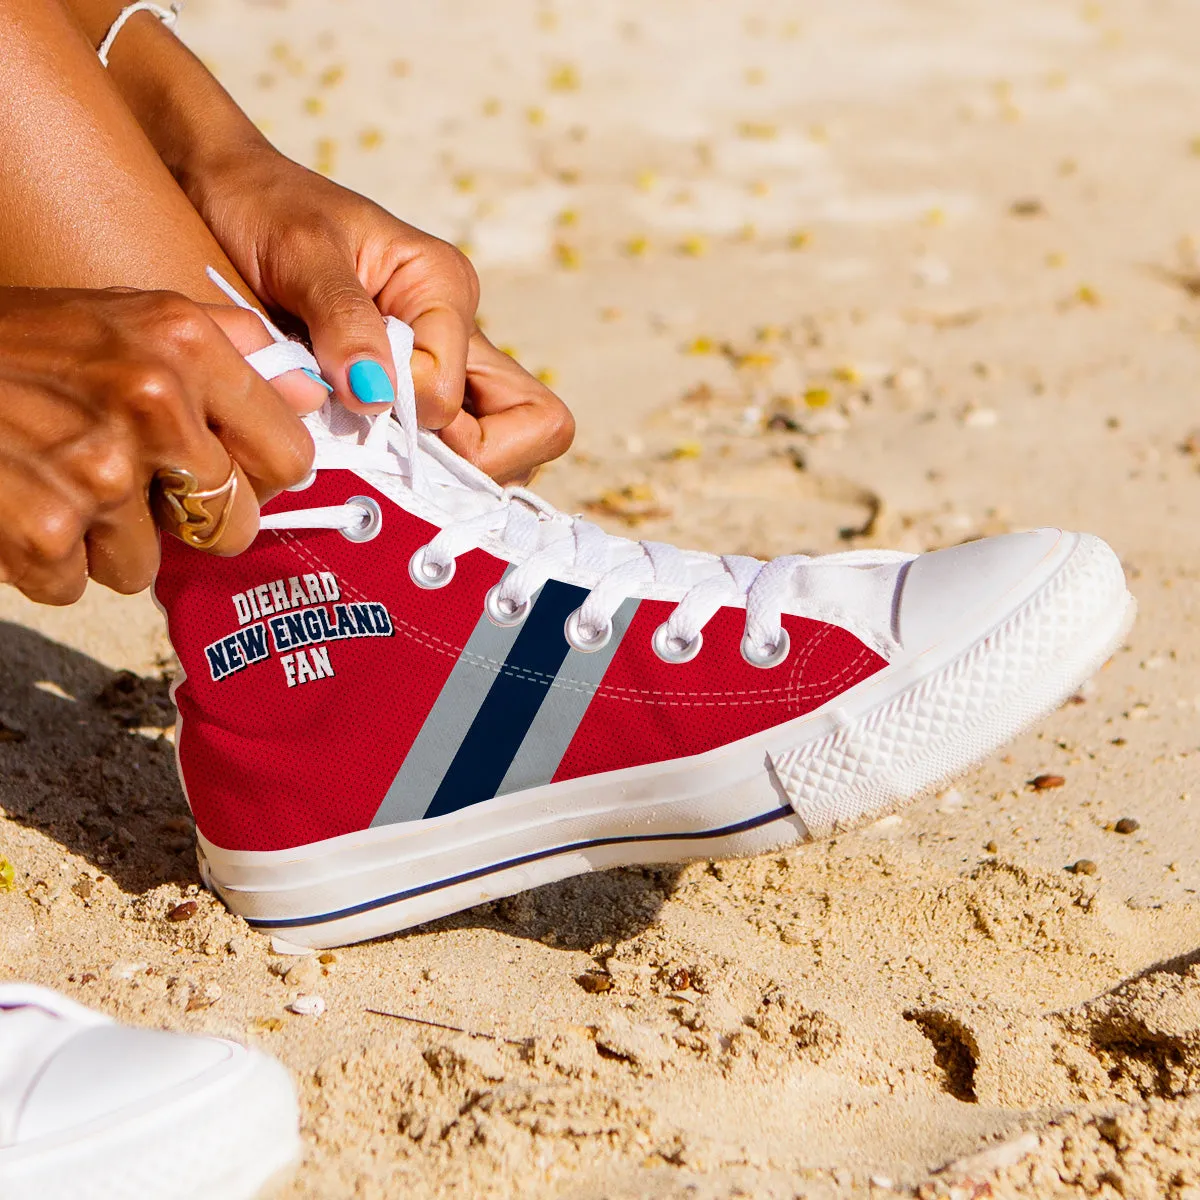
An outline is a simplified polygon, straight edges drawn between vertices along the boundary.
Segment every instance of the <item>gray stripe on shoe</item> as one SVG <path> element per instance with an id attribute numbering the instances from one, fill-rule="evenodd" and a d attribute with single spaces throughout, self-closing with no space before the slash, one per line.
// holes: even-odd
<path id="1" fill-rule="evenodd" d="M 614 616 L 612 637 L 603 649 L 593 653 L 584 653 L 573 649 L 568 653 L 497 791 L 498 796 L 551 782 L 591 702 L 620 646 L 639 605 L 639 599 L 625 600 Z"/>
<path id="2" fill-rule="evenodd" d="M 371 823 L 373 827 L 420 819 L 429 806 L 521 630 L 521 625 L 502 628 L 495 624 L 482 612 L 476 626 L 431 709 Z"/>

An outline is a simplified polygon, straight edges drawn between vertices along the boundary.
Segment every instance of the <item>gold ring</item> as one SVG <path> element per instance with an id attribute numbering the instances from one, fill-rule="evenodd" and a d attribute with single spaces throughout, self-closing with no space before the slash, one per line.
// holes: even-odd
<path id="1" fill-rule="evenodd" d="M 231 462 L 229 475 L 219 487 L 201 491 L 194 473 L 182 468 L 162 468 L 155 473 L 151 491 L 151 500 L 155 518 L 162 527 L 173 533 L 186 543 L 200 550 L 209 550 L 220 541 L 230 520 L 238 487 L 237 467 Z M 205 505 L 222 497 L 226 500 L 218 515 L 214 515 Z"/>

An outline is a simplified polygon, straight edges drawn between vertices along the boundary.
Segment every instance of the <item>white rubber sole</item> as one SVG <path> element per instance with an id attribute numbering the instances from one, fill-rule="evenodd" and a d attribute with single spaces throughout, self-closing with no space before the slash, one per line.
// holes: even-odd
<path id="1" fill-rule="evenodd" d="M 198 838 L 203 879 L 249 924 L 297 946 L 329 947 L 381 936 L 482 903 L 577 874 L 616 866 L 750 855 L 788 846 L 877 818 L 976 763 L 1060 704 L 1120 646 L 1136 609 L 1117 557 L 1102 541 L 1085 535 L 1065 535 L 1015 596 L 1006 596 L 922 655 L 898 661 L 808 716 L 702 755 L 554 784 L 494 799 L 436 819 L 371 829 L 282 852 L 229 852 Z"/>
<path id="2" fill-rule="evenodd" d="M 295 1091 L 286 1070 L 271 1058 L 233 1046 L 233 1062 L 223 1065 L 217 1077 L 201 1076 L 187 1095 L 172 1094 L 158 1107 L 97 1122 L 66 1135 L 0 1151 L 0 1191 L 6 1196 L 45 1200 L 252 1200 L 299 1159 L 301 1149 Z"/>

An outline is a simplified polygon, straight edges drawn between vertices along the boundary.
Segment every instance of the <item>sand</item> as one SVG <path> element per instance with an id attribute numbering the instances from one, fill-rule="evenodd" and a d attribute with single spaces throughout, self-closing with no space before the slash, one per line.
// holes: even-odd
<path id="1" fill-rule="evenodd" d="M 502 1196 L 561 1197 L 1200 1196 L 1200 621 L 1200 415 L 1199 74 L 1200 11 L 1185 0 L 977 0 L 657 4 L 456 0 L 434 5 L 190 0 L 184 33 L 283 148 L 473 251 L 481 270 L 487 331 L 555 383 L 580 419 L 577 447 L 538 482 L 553 501 L 640 536 L 756 554 L 880 545 L 924 550 L 1003 530 L 1055 523 L 1098 532 L 1120 550 L 1142 610 L 1129 644 L 1071 704 L 949 789 L 836 841 L 754 861 L 618 871 L 549 886 L 386 941 L 305 958 L 282 957 L 200 890 L 170 748 L 169 651 L 151 602 L 93 592 L 74 610 L 48 612 L 1 595 L 0 851 L 15 867 L 14 890 L 0 896 L 0 970 L 55 986 L 127 1020 L 248 1038 L 285 1061 L 303 1094 L 306 1159 L 278 1197 Z M 294 1015 L 286 1006 L 308 994 L 326 1000 L 323 1016 Z M 1064 784 L 1039 792 L 1028 781 L 1049 773 Z"/>

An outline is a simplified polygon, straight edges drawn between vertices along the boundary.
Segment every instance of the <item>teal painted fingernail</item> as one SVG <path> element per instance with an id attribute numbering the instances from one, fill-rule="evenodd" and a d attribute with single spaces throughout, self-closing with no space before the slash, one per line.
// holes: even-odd
<path id="1" fill-rule="evenodd" d="M 392 383 L 381 365 L 373 360 L 366 359 L 356 362 L 349 368 L 348 377 L 351 390 L 358 400 L 367 404 L 390 404 L 395 402 L 395 394 Z"/>
<path id="2" fill-rule="evenodd" d="M 328 392 L 332 393 L 335 389 L 316 372 L 308 368 L 302 368 L 303 373 L 313 381 L 323 386 Z"/>

